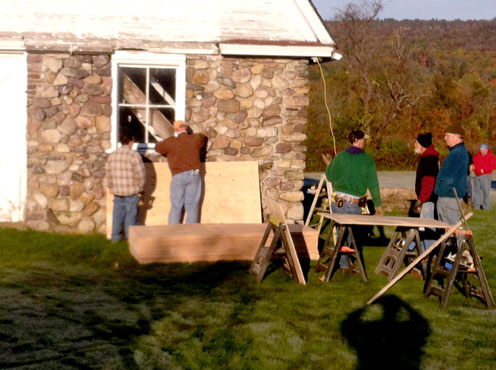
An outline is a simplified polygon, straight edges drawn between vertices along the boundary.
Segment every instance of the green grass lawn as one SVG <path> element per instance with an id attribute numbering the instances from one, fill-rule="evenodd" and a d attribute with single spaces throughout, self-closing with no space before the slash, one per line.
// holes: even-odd
<path id="1" fill-rule="evenodd" d="M 447 310 L 440 310 L 438 297 L 423 298 L 423 282 L 408 275 L 370 307 L 364 303 L 387 283 L 385 276 L 373 274 L 384 247 L 364 247 L 364 255 L 369 281 L 365 284 L 358 275 L 344 275 L 338 271 L 329 283 L 320 283 L 312 265 L 308 275 L 308 286 L 302 286 L 295 283 L 279 269 L 268 275 L 260 285 L 248 274 L 249 262 L 204 264 L 138 265 L 130 255 L 126 242 L 111 244 L 103 236 L 59 235 L 0 227 L 0 367 L 30 369 L 133 369 L 352 369 L 356 368 L 437 369 L 496 369 L 496 310 L 489 310 L 475 298 L 467 299 L 456 289 L 451 293 Z M 494 234 L 496 207 L 494 203 L 491 212 L 477 211 L 468 222 L 473 231 L 476 248 L 483 259 L 483 266 L 494 294 L 496 290 L 496 250 Z"/>

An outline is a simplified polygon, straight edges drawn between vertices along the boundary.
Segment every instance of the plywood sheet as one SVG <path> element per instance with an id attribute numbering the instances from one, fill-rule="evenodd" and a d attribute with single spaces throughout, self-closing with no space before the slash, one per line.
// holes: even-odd
<path id="1" fill-rule="evenodd" d="M 152 263 L 195 262 L 205 261 L 212 262 L 219 261 L 252 260 L 265 231 L 266 224 L 242 223 L 244 224 L 210 224 L 135 226 L 130 227 L 129 244 L 130 252 L 140 264 Z M 318 239 L 318 232 L 311 228 L 296 224 L 288 225 L 298 257 L 317 260 L 319 256 L 317 247 Z"/>
<path id="2" fill-rule="evenodd" d="M 201 223 L 262 223 L 262 217 L 258 171 L 258 163 L 254 161 L 247 161 L 243 162 L 205 162 L 204 174 L 203 178 L 204 182 L 200 220 Z M 145 187 L 144 204 L 139 211 L 139 225 L 166 225 L 170 208 L 169 195 L 169 187 L 171 176 L 169 168 L 167 163 L 145 163 L 147 179 Z M 107 238 L 111 233 L 113 196 L 107 193 Z"/>

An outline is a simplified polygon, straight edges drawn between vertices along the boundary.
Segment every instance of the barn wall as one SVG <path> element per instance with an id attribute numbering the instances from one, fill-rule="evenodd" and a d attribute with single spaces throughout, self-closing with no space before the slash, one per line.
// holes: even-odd
<path id="1" fill-rule="evenodd" d="M 81 55 L 33 53 L 28 55 L 28 121 L 27 128 L 28 192 L 26 206 L 26 223 L 34 229 L 62 232 L 105 232 L 105 192 L 102 184 L 105 173 L 106 151 L 110 146 L 111 92 L 112 88 L 110 55 Z M 188 56 L 186 75 L 186 119 L 195 132 L 205 132 L 212 143 L 206 159 L 210 161 L 258 161 L 263 204 L 267 197 L 281 201 L 290 222 L 303 220 L 302 191 L 306 149 L 304 145 L 308 101 L 307 60 L 230 58 L 219 56 Z"/>

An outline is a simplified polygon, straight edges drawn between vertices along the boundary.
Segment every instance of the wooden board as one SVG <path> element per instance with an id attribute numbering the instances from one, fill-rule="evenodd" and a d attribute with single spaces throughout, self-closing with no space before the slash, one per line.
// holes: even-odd
<path id="1" fill-rule="evenodd" d="M 206 261 L 210 262 L 219 261 L 252 260 L 265 231 L 266 224 L 254 224 L 245 223 L 241 224 L 205 224 L 146 226 L 130 226 L 129 239 L 130 252 L 140 264 L 153 263 L 190 262 Z M 309 258 L 315 261 L 319 256 L 317 247 L 318 239 L 317 230 L 297 224 L 288 225 L 299 258 Z"/>
<path id="2" fill-rule="evenodd" d="M 447 229 L 452 226 L 448 224 L 437 220 L 432 219 L 411 217 L 391 216 L 381 216 L 359 215 L 343 214 L 319 213 L 318 214 L 323 217 L 332 220 L 341 225 L 374 225 L 379 226 L 410 227 L 417 228 L 421 227 L 430 228 L 443 228 Z"/>
<path id="3" fill-rule="evenodd" d="M 205 162 L 204 188 L 200 219 L 200 223 L 262 223 L 262 217 L 258 171 L 258 163 L 254 160 L 244 162 Z M 167 224 L 170 206 L 169 195 L 169 187 L 171 176 L 169 168 L 167 163 L 145 163 L 146 177 L 145 194 L 143 198 L 145 205 L 139 208 L 139 225 L 163 225 Z M 106 228 L 107 238 L 110 238 L 111 232 L 113 199 L 112 195 L 107 194 L 106 205 L 107 209 Z"/>

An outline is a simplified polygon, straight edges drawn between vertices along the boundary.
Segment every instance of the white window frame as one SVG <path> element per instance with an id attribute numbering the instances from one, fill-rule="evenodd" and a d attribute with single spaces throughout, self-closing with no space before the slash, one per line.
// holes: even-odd
<path id="1" fill-rule="evenodd" d="M 186 56 L 178 54 L 156 54 L 147 52 L 123 51 L 117 51 L 112 56 L 112 78 L 113 82 L 112 99 L 111 137 L 111 147 L 109 151 L 115 150 L 118 145 L 118 136 L 117 132 L 119 123 L 119 116 L 118 87 L 119 83 L 118 79 L 120 67 L 134 67 L 145 68 L 149 67 L 168 68 L 176 70 L 175 114 L 175 120 L 185 120 L 185 114 L 186 78 Z"/>

